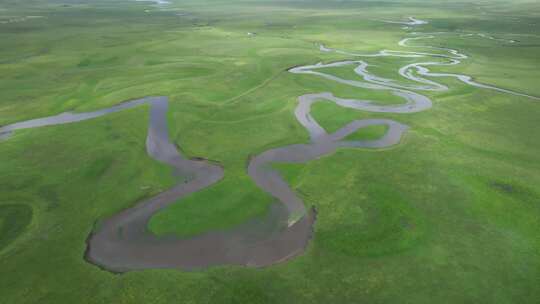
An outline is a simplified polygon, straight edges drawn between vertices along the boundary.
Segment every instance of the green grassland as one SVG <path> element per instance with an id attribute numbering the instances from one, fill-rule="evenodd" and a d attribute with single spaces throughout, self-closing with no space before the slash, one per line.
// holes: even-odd
<path id="1" fill-rule="evenodd" d="M 309 206 L 319 210 L 313 238 L 305 254 L 285 263 L 261 269 L 225 266 L 190 272 L 171 270 L 150 270 L 114 275 L 84 261 L 86 238 L 97 222 L 181 181 L 168 167 L 149 158 L 144 150 L 149 108 L 145 106 L 74 124 L 21 131 L 0 144 L 0 303 L 537 303 L 540 299 L 540 152 L 540 103 L 525 98 L 474 88 L 452 79 L 436 79 L 452 88 L 446 92 L 426 92 L 435 101 L 431 110 L 413 114 L 377 114 L 346 109 L 329 102 L 314 103 L 312 115 L 331 133 L 354 119 L 388 117 L 411 127 L 399 146 L 380 150 L 339 149 L 335 154 L 302 165 L 274 164 Z M 534 1 L 504 1 L 486 0 L 474 3 L 440 1 L 204 0 L 176 0 L 162 10 L 147 2 L 123 1 L 24 1 L 0 0 L 0 125 L 65 112 L 99 109 L 141 96 L 166 95 L 171 99 L 168 120 L 171 136 L 188 157 L 203 157 L 220 162 L 225 170 L 224 180 L 157 213 L 147 228 L 157 234 L 193 235 L 214 229 L 226 229 L 264 214 L 273 199 L 258 189 L 245 171 L 249 157 L 273 147 L 309 142 L 308 134 L 294 118 L 295 99 L 302 94 L 329 91 L 340 97 L 374 99 L 383 104 L 403 102 L 389 93 L 353 88 L 310 75 L 287 74 L 288 67 L 352 58 L 337 54 L 319 52 L 318 43 L 349 51 L 409 50 L 396 45 L 408 32 L 399 25 L 380 22 L 413 16 L 431 21 L 415 31 L 452 32 L 430 40 L 410 42 L 457 49 L 471 57 L 455 67 L 435 67 L 431 70 L 472 75 L 477 81 L 540 96 L 540 5 Z M 369 72 L 398 79 L 397 69 L 413 59 L 369 58 Z M 374 139 L 385 133 L 385 127 L 371 127 L 353 134 L 348 139 Z M 485 33 L 498 38 L 517 40 L 514 44 L 477 37 L 459 37 L 463 33 Z M 356 78 L 351 66 L 324 71 L 348 79 Z"/>

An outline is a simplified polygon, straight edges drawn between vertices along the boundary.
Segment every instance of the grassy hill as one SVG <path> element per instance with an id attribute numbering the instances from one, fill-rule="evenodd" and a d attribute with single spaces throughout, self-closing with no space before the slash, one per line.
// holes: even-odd
<path id="1" fill-rule="evenodd" d="M 84 261 L 85 241 L 96 222 L 129 207 L 142 198 L 161 192 L 179 180 L 168 167 L 150 159 L 144 150 L 149 108 L 136 108 L 81 123 L 15 132 L 9 140 L 0 141 L 0 303 L 511 303 L 535 303 L 540 301 L 540 131 L 537 127 L 540 103 L 526 98 L 471 87 L 451 79 L 437 79 L 451 88 L 447 92 L 427 92 L 434 102 L 432 109 L 416 114 L 377 114 L 346 109 L 324 102 L 313 105 L 313 116 L 330 132 L 358 118 L 389 118 L 411 126 L 405 140 L 395 148 L 380 151 L 343 149 L 333 155 L 302 165 L 276 165 L 309 207 L 314 205 L 318 211 L 314 237 L 305 254 L 288 262 L 263 269 L 236 267 L 215 267 L 201 271 L 153 270 L 114 275 Z M 61 113 L 101 109 L 126 100 L 153 95 L 168 95 L 170 102 L 168 121 L 171 136 L 186 155 L 219 161 L 225 169 L 225 179 L 156 214 L 149 223 L 150 232 L 188 236 L 215 229 L 227 229 L 265 213 L 273 199 L 257 188 L 246 172 L 248 158 L 269 148 L 308 142 L 308 134 L 293 116 L 298 95 L 329 90 L 340 97 L 375 98 L 383 103 L 396 102 L 389 94 L 357 89 L 307 75 L 288 74 L 288 67 L 347 59 L 344 55 L 319 52 L 319 43 L 336 48 L 365 52 L 402 49 L 396 43 L 408 33 L 399 25 L 380 22 L 413 16 L 431 22 L 415 30 L 426 32 L 451 32 L 428 42 L 432 45 L 457 49 L 471 57 L 459 65 L 432 70 L 472 75 L 478 81 L 540 97 L 540 5 L 534 1 L 483 1 L 474 3 L 449 1 L 179 1 L 163 6 L 134 1 L 1 1 L 0 13 L 0 125 Z M 377 75 L 398 78 L 397 69 L 410 59 L 379 58 L 370 60 Z M 385 132 L 377 129 L 353 135 L 369 139 Z M 353 76 L 349 66 L 331 71 L 337 75 Z M 483 33 L 497 39 L 459 35 Z"/>

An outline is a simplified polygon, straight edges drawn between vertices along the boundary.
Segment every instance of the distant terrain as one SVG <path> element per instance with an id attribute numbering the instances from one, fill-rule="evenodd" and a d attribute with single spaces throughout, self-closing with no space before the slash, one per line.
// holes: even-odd
<path id="1" fill-rule="evenodd" d="M 537 126 L 540 115 L 540 3 L 526 0 L 465 2 L 427 1 L 218 0 L 124 1 L 0 1 L 0 260 L 0 303 L 537 303 L 540 299 L 540 130 Z"/>

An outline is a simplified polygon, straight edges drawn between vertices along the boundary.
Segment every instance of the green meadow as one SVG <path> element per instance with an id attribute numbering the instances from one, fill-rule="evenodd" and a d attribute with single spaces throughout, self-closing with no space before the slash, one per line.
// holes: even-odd
<path id="1" fill-rule="evenodd" d="M 73 124 L 17 131 L 7 140 L 0 140 L 0 303 L 492 303 L 540 303 L 540 101 L 472 87 L 450 78 L 436 78 L 451 89 L 444 92 L 420 92 L 434 100 L 431 110 L 410 114 L 371 113 L 346 109 L 324 100 L 312 106 L 312 116 L 330 133 L 358 118 L 387 118 L 410 126 L 400 145 L 385 149 L 345 149 L 307 164 L 274 164 L 307 205 L 318 210 L 313 237 L 304 255 L 264 269 L 224 266 L 192 271 L 152 270 L 113 274 L 84 261 L 86 240 L 96 223 L 182 181 L 170 168 L 148 157 L 145 146 L 149 107 L 144 106 Z M 431 71 L 467 74 L 480 82 L 540 97 L 540 2 L 524 0 L 511 1 L 345 0 L 174 0 L 166 6 L 134 1 L 35 0 L 29 1 L 0 0 L 0 126 L 68 111 L 81 112 L 105 108 L 136 97 L 169 95 L 168 125 L 171 137 L 187 157 L 204 157 L 222 164 L 225 179 L 153 215 L 147 229 L 158 235 L 191 236 L 217 229 L 227 229 L 265 214 L 274 199 L 259 189 L 245 171 L 250 157 L 271 148 L 310 141 L 308 134 L 293 116 L 299 95 L 326 91 L 343 98 L 375 99 L 380 104 L 401 103 L 400 99 L 386 92 L 354 88 L 315 76 L 287 73 L 288 67 L 355 58 L 319 51 L 319 42 L 331 48 L 366 53 L 387 49 L 424 52 L 422 45 L 452 48 L 470 56 L 459 65 L 430 67 Z M 396 71 L 419 58 L 367 58 L 370 73 L 408 83 Z M 410 41 L 419 48 L 403 48 L 396 44 L 410 32 L 447 32 L 429 40 Z M 384 125 L 362 129 L 348 136 L 350 140 L 376 140 L 386 132 Z M 410 15 L 431 23 L 409 30 L 380 20 L 405 20 Z M 323 71 L 347 79 L 356 78 L 351 65 Z M 497 39 L 460 35 L 483 33 Z"/>

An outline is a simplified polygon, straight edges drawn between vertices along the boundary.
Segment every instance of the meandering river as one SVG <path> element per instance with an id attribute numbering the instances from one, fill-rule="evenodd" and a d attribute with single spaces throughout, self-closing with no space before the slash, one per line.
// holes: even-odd
<path id="1" fill-rule="evenodd" d="M 426 78 L 452 77 L 468 85 L 534 99 L 538 97 L 476 82 L 468 75 L 430 72 L 428 66 L 441 66 L 456 65 L 469 57 L 456 50 L 426 46 L 417 46 L 434 52 L 422 52 L 383 50 L 373 54 L 363 54 L 334 49 L 320 45 L 321 52 L 332 52 L 359 58 L 382 57 L 435 58 L 439 61 L 424 61 L 403 66 L 398 71 L 399 75 L 410 82 L 403 82 L 374 75 L 368 71 L 369 64 L 363 60 L 347 60 L 325 64 L 321 63 L 291 68 L 288 72 L 315 76 L 361 89 L 387 91 L 403 99 L 404 103 L 393 105 L 379 105 L 376 101 L 340 98 L 329 92 L 310 93 L 300 96 L 295 111 L 296 119 L 310 135 L 310 143 L 298 144 L 270 149 L 250 159 L 247 172 L 261 190 L 271 194 L 277 201 L 264 219 L 255 219 L 226 231 L 212 231 L 189 238 L 179 238 L 172 236 L 158 237 L 147 231 L 148 220 L 158 211 L 180 200 L 184 197 L 213 185 L 223 178 L 223 169 L 217 164 L 201 159 L 188 159 L 181 154 L 169 137 L 167 124 L 168 98 L 164 96 L 142 98 L 97 111 L 82 113 L 63 113 L 58 115 L 15 123 L 0 128 L 0 139 L 7 139 L 15 130 L 73 123 L 98 117 L 146 104 L 150 105 L 149 125 L 145 148 L 149 156 L 184 173 L 189 173 L 191 178 L 151 198 L 139 202 L 134 206 L 100 222 L 88 238 L 85 258 L 90 262 L 110 271 L 117 272 L 154 268 L 197 269 L 215 265 L 241 265 L 257 267 L 278 263 L 302 253 L 311 239 L 316 215 L 313 209 L 307 211 L 302 200 L 272 167 L 271 163 L 304 163 L 335 152 L 338 148 L 384 148 L 398 144 L 409 127 L 396 121 L 388 119 L 366 119 L 353 121 L 330 135 L 311 115 L 311 106 L 318 101 L 330 101 L 339 106 L 362 111 L 405 114 L 424 111 L 432 107 L 432 100 L 416 91 L 440 91 L 449 90 L 447 86 Z M 381 138 L 374 140 L 346 140 L 347 136 L 362 128 L 375 125 L 387 125 L 387 131 Z M 345 79 L 323 72 L 326 67 L 353 67 L 359 79 Z M 409 41 L 432 39 L 434 34 L 402 39 L 397 45 L 409 48 Z M 393 22 L 417 27 L 428 22 L 411 17 L 408 22 Z"/>

